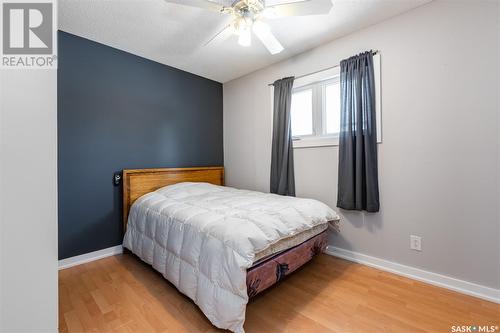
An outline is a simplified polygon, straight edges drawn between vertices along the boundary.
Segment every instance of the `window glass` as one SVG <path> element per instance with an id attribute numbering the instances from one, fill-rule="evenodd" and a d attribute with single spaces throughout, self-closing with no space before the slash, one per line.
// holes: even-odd
<path id="1" fill-rule="evenodd" d="M 326 115 L 325 124 L 327 126 L 324 126 L 326 134 L 335 134 L 340 132 L 340 85 L 337 81 L 337 83 L 329 84 L 325 87 L 325 117 Z"/>
<path id="2" fill-rule="evenodd" d="M 292 134 L 293 136 L 312 135 L 313 133 L 312 89 L 308 89 L 292 93 L 292 99 L 291 112 Z"/>

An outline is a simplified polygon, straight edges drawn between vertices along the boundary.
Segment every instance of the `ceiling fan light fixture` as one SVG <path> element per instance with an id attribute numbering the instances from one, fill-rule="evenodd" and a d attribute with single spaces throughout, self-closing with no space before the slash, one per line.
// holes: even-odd
<path id="1" fill-rule="evenodd" d="M 219 28 L 217 33 L 203 45 L 219 43 L 234 35 L 238 36 L 238 42 L 240 46 L 249 47 L 252 43 L 252 33 L 258 38 L 269 52 L 273 55 L 283 52 L 284 48 L 264 20 L 269 19 L 291 16 L 300 16 L 328 14 L 333 5 L 331 0 L 165 0 L 165 1 L 177 4 L 213 10 L 218 12 L 226 17 L 224 25 Z"/>
<path id="2" fill-rule="evenodd" d="M 273 34 L 270 27 L 261 20 L 293 16 L 324 15 L 329 13 L 333 5 L 333 0 L 164 0 L 167 2 L 182 5 L 201 8 L 218 12 L 227 17 L 227 23 L 209 40 L 204 45 L 219 43 L 227 39 L 232 35 L 237 35 L 239 44 L 247 47 L 252 44 L 252 31 L 272 55 L 282 52 L 284 49 L 280 42 Z"/>

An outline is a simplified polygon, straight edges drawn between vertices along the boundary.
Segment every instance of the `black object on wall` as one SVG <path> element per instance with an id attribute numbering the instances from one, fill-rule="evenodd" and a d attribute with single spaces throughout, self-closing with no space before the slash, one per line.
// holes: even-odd
<path id="1" fill-rule="evenodd" d="M 66 258 L 122 244 L 122 187 L 114 184 L 115 174 L 123 169 L 164 167 L 223 166 L 223 115 L 222 84 L 91 41 L 59 30 L 58 37 L 58 163 L 59 259 Z"/>

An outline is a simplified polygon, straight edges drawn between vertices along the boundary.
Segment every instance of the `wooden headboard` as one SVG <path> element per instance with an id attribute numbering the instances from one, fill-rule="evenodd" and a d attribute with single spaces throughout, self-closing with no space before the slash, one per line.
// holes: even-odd
<path id="1" fill-rule="evenodd" d="M 217 185 L 224 185 L 224 167 L 191 167 L 189 168 L 170 168 L 148 169 L 123 170 L 123 227 L 125 232 L 127 226 L 128 216 L 131 205 L 140 197 L 145 194 L 156 190 L 165 186 L 181 182 L 205 182 Z"/>

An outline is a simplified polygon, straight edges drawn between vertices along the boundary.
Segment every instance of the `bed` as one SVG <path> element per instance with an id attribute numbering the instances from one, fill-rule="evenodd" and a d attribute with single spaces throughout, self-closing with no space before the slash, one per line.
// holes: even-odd
<path id="1" fill-rule="evenodd" d="M 339 221 L 337 214 L 324 204 L 312 199 L 301 199 L 224 187 L 224 167 L 199 167 L 193 168 L 123 170 L 123 208 L 124 246 L 158 271 L 180 291 L 192 299 L 215 326 L 237 332 L 243 332 L 246 305 L 248 300 L 276 283 L 306 263 L 325 249 L 329 224 Z"/>

